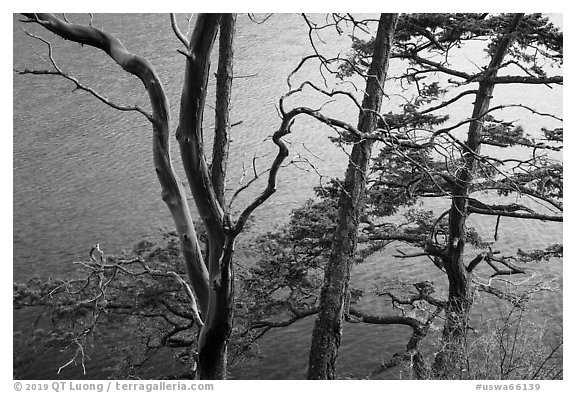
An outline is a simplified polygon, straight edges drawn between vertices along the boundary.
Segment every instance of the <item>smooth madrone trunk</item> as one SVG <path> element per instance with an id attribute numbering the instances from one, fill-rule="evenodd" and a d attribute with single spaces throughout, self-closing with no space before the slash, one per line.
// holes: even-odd
<path id="1" fill-rule="evenodd" d="M 196 374 L 196 379 L 227 379 L 227 346 L 232 331 L 234 304 L 234 283 L 233 258 L 235 235 L 227 233 L 222 253 L 220 257 L 220 271 L 216 278 L 210 282 L 210 301 L 205 323 L 200 332 L 198 344 L 198 366 Z"/>

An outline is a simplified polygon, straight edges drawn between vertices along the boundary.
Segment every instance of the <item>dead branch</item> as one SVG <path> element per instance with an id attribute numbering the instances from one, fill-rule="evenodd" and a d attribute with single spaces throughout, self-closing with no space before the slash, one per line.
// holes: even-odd
<path id="1" fill-rule="evenodd" d="M 546 221 L 563 222 L 563 216 L 532 213 L 519 213 L 512 211 L 492 209 L 486 209 L 470 206 L 468 209 L 469 213 L 475 213 L 477 214 L 510 217 L 524 219 L 532 219 Z"/>
<path id="2" fill-rule="evenodd" d="M 487 80 L 495 84 L 542 84 L 546 85 L 551 84 L 556 84 L 563 85 L 563 76 L 541 77 L 512 76 L 498 76 L 491 78 L 487 78 Z"/>
<path id="3" fill-rule="evenodd" d="M 176 36 L 184 46 L 186 50 L 189 50 L 190 44 L 188 40 L 184 35 L 179 28 L 177 24 L 176 17 L 174 13 L 170 13 L 170 16 L 171 26 Z"/>

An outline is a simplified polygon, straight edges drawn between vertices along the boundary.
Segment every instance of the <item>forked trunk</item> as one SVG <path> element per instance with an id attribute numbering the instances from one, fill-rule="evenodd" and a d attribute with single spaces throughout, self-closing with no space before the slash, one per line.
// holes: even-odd
<path id="1" fill-rule="evenodd" d="M 235 236 L 229 232 L 226 237 L 220 260 L 220 266 L 219 279 L 213 279 L 210 284 L 210 301 L 208 313 L 205 319 L 205 324 L 200 332 L 198 343 L 198 367 L 196 375 L 196 379 L 227 379 L 227 346 L 232 330 L 234 298 L 234 288 L 233 257 Z"/>
<path id="2" fill-rule="evenodd" d="M 464 147 L 464 165 L 459 169 L 452 193 L 452 203 L 449 215 L 449 225 L 448 244 L 444 258 L 444 265 L 449 283 L 449 294 L 446 311 L 446 317 L 443 333 L 443 346 L 437 355 L 435 361 L 436 378 L 448 378 L 456 371 L 461 369 L 465 353 L 469 314 L 473 301 L 473 291 L 470 274 L 467 270 L 464 260 L 464 251 L 466 240 L 466 221 L 468 217 L 468 207 L 470 188 L 473 181 L 477 157 L 480 153 L 485 115 L 489 108 L 495 85 L 491 78 L 495 77 L 513 40 L 514 32 L 519 24 L 523 14 L 515 14 L 507 30 L 500 39 L 477 91 L 467 141 Z"/>

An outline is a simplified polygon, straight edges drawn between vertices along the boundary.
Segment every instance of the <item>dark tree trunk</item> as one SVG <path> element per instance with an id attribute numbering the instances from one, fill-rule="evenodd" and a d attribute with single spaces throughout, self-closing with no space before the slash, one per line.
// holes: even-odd
<path id="1" fill-rule="evenodd" d="M 227 346 L 232 329 L 233 319 L 234 290 L 233 257 L 235 236 L 230 231 L 225 229 L 224 242 L 222 249 L 208 251 L 211 266 L 210 295 L 210 300 L 204 326 L 200 331 L 198 346 L 198 362 L 197 379 L 227 379 Z M 211 172 L 211 177 L 216 198 L 223 209 L 225 201 L 224 197 L 229 145 L 229 134 L 230 126 L 229 111 L 233 74 L 233 47 L 235 32 L 236 14 L 223 14 L 220 23 L 219 56 L 217 79 L 216 121 Z"/>
<path id="2" fill-rule="evenodd" d="M 196 379 L 227 379 L 227 345 L 232 331 L 234 298 L 234 285 L 233 258 L 235 235 L 227 232 L 220 263 L 219 279 L 213 279 L 210 284 L 210 303 L 204 326 L 201 330 L 198 342 L 198 366 Z"/>
<path id="3" fill-rule="evenodd" d="M 464 251 L 466 240 L 466 222 L 468 215 L 468 204 L 471 184 L 474 178 L 477 157 L 480 152 L 484 123 L 484 116 L 489 107 L 495 85 L 490 79 L 495 77 L 513 39 L 513 33 L 518 26 L 523 14 L 515 14 L 507 30 L 501 37 L 477 91 L 472 116 L 473 121 L 469 124 L 468 138 L 464 148 L 464 165 L 458 172 L 456 181 L 452 191 L 452 203 L 449 215 L 449 230 L 448 245 L 443 259 L 449 283 L 449 293 L 446 311 L 446 319 L 443 332 L 443 348 L 436 357 L 435 366 L 437 377 L 441 378 L 446 377 L 461 366 L 463 351 L 465 344 L 469 313 L 473 300 L 473 294 L 470 275 L 464 261 Z"/>
<path id="4" fill-rule="evenodd" d="M 320 298 L 320 309 L 313 332 L 308 371 L 308 379 L 335 379 L 335 366 L 341 339 L 343 318 L 346 312 L 346 301 L 352 263 L 357 241 L 357 236 L 360 219 L 363 208 L 367 173 L 373 142 L 364 140 L 355 142 L 352 150 L 344 183 L 344 189 L 340 192 L 338 219 L 331 256 L 325 270 L 325 276 Z M 375 131 L 381 106 L 385 79 L 388 66 L 393 36 L 398 14 L 381 14 L 374 46 L 374 52 L 362 106 L 364 110 L 360 112 L 358 129 L 366 134 Z"/>
<path id="5" fill-rule="evenodd" d="M 223 14 L 220 25 L 219 54 L 216 94 L 217 93 L 215 123 L 215 133 L 213 147 L 213 154 L 211 172 L 213 186 L 220 205 L 224 206 L 225 200 L 224 196 L 225 191 L 230 135 L 230 106 L 233 76 L 233 49 L 235 32 L 236 14 Z"/>

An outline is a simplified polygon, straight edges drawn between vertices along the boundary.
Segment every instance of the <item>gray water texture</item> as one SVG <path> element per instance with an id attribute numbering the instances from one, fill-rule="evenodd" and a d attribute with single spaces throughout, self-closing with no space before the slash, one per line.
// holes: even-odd
<path id="1" fill-rule="evenodd" d="M 141 115 L 115 111 L 84 92 L 73 91 L 73 85 L 56 76 L 13 76 L 13 272 L 15 281 L 23 281 L 31 277 L 62 276 L 76 269 L 73 262 L 85 257 L 93 244 L 98 242 L 107 253 L 118 253 L 143 239 L 157 240 L 162 232 L 174 228 L 171 218 L 162 200 L 151 157 L 151 126 Z M 262 25 L 239 15 L 235 54 L 235 76 L 231 120 L 242 124 L 233 128 L 230 161 L 229 194 L 235 190 L 246 174 L 249 178 L 253 157 L 258 157 L 257 167 L 262 170 L 273 158 L 275 148 L 269 137 L 280 125 L 276 107 L 280 96 L 288 90 L 286 79 L 302 57 L 311 54 L 305 22 L 297 14 L 275 14 Z M 347 156 L 327 139 L 332 131 L 309 120 L 297 120 L 291 136 L 291 159 L 299 160 L 303 157 L 313 164 L 287 167 L 280 172 L 277 193 L 255 212 L 253 224 L 240 241 L 248 244 L 252 235 L 275 229 L 287 221 L 289 212 L 314 195 L 311 188 L 319 183 L 319 172 L 326 179 L 332 176 L 342 176 L 347 163 Z M 183 76 L 184 60 L 166 14 L 105 14 L 95 16 L 95 25 L 116 35 L 129 50 L 150 60 L 157 70 L 171 102 L 173 123 L 177 120 L 178 103 Z M 54 56 L 63 68 L 116 103 L 148 108 L 147 95 L 140 82 L 120 70 L 118 66 L 97 50 L 62 41 L 30 24 L 26 30 L 39 33 L 55 42 Z M 287 379 L 304 377 L 312 323 L 310 319 L 268 336 L 262 342 L 263 360 L 233 368 L 235 378 Z M 363 376 L 383 358 L 401 349 L 409 332 L 401 328 L 348 325 L 344 335 L 339 365 L 344 375 Z M 504 251 L 539 247 L 562 242 L 562 224 L 503 219 L 500 225 L 501 235 L 495 247 Z M 400 260 L 392 257 L 394 249 L 355 267 L 353 283 L 369 291 L 374 280 L 392 276 L 429 279 L 430 265 L 426 260 Z M 555 87 L 551 99 L 541 100 L 542 93 L 550 94 L 546 87 L 499 87 L 496 91 L 494 104 L 521 102 L 542 111 L 562 115 L 562 88 Z M 24 35 L 16 14 L 13 19 L 14 68 L 47 68 L 45 45 Z M 548 318 L 562 319 L 562 297 L 561 288 L 540 300 Z M 354 125 L 358 111 L 348 102 L 337 101 L 326 107 L 327 111 Z M 507 115 L 509 120 L 520 120 L 528 132 L 535 133 L 548 122 L 519 110 Z M 54 378 L 59 364 L 46 360 L 43 366 L 29 372 L 29 378 Z M 361 306 L 371 312 L 389 312 L 379 298 L 367 296 Z M 257 183 L 234 204 L 236 212 L 247 204 L 265 185 Z M 324 50 L 345 53 L 350 44 L 348 37 L 336 37 Z M 474 221 L 481 234 L 490 237 L 496 221 L 488 218 Z M 90 378 L 106 378 L 106 372 L 97 358 L 89 364 Z M 543 267 L 545 274 L 558 280 L 562 274 L 561 261 Z M 177 145 L 172 137 L 172 156 L 181 179 L 186 179 L 179 163 Z M 458 59 L 473 68 L 478 53 L 471 50 Z M 213 110 L 208 108 L 205 115 L 208 146 L 213 120 Z M 454 119 L 467 117 L 472 105 L 467 101 L 454 115 Z M 305 68 L 294 77 L 301 82 L 317 71 L 314 67 Z M 321 105 L 316 96 L 306 97 L 307 106 Z M 447 201 L 436 201 L 424 206 L 439 210 Z M 210 80 L 208 103 L 213 101 L 215 81 Z M 15 315 L 15 328 L 31 321 Z M 87 21 L 85 16 L 71 15 L 72 20 Z M 180 17 L 181 28 L 186 29 L 186 18 Z M 512 155 L 523 155 L 523 151 L 506 151 Z M 393 96 L 384 106 L 394 104 Z"/>

